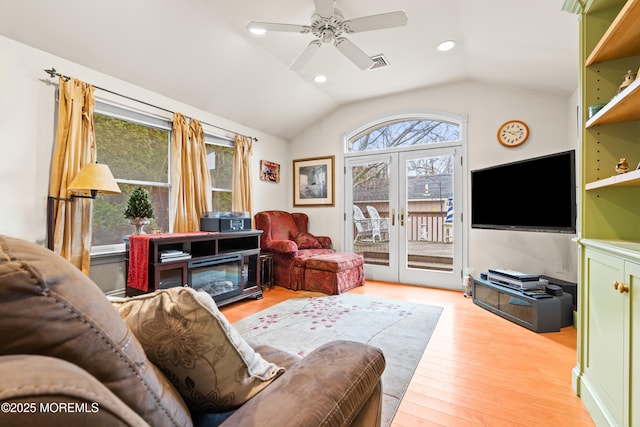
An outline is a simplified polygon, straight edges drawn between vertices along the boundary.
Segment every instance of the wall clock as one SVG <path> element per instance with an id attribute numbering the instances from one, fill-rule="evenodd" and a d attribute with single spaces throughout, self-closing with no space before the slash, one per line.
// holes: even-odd
<path id="1" fill-rule="evenodd" d="M 520 145 L 526 141 L 529 136 L 529 128 L 525 122 L 518 120 L 509 120 L 500 126 L 497 133 L 497 140 L 503 145 L 507 147 L 515 147 Z"/>

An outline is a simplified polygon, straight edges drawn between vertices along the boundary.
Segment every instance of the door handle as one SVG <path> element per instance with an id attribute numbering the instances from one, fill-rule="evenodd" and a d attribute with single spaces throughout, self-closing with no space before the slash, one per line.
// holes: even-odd
<path id="1" fill-rule="evenodd" d="M 400 226 L 404 226 L 404 209 L 400 209 Z"/>
<path id="2" fill-rule="evenodd" d="M 392 209 L 391 212 L 391 225 L 394 226 L 395 226 L 395 209 Z"/>

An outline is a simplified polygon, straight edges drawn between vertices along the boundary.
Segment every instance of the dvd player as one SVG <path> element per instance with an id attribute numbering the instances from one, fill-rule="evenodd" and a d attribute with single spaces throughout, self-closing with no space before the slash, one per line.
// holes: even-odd
<path id="1" fill-rule="evenodd" d="M 534 289 L 544 289 L 545 285 L 548 281 L 539 279 L 539 276 L 527 274 L 517 271 L 502 269 L 489 269 L 487 277 L 488 280 L 494 283 L 512 288 L 517 290 Z"/>

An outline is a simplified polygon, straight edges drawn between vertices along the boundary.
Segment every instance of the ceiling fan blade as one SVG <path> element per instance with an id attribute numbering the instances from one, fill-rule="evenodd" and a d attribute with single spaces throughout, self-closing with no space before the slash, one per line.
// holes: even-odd
<path id="1" fill-rule="evenodd" d="M 390 12 L 381 14 L 367 16 L 344 21 L 344 28 L 345 32 L 350 33 L 363 32 L 388 28 L 404 26 L 408 23 L 408 17 L 404 11 L 398 11 L 394 12 Z"/>
<path id="2" fill-rule="evenodd" d="M 333 16 L 334 12 L 334 0 L 314 0 L 315 4 L 316 13 L 322 17 L 327 18 Z"/>
<path id="3" fill-rule="evenodd" d="M 339 37 L 335 42 L 335 47 L 351 61 L 362 70 L 370 68 L 375 62 L 363 51 L 352 42 L 345 38 Z"/>
<path id="4" fill-rule="evenodd" d="M 302 68 L 311 58 L 317 51 L 321 47 L 322 43 L 320 40 L 312 40 L 308 45 L 303 51 L 289 67 L 290 70 L 298 70 Z"/>
<path id="5" fill-rule="evenodd" d="M 277 23 L 261 22 L 257 22 L 251 21 L 247 23 L 246 28 L 251 31 L 253 30 L 262 29 L 268 31 L 292 32 L 301 33 L 310 33 L 312 29 L 310 26 L 291 24 Z"/>

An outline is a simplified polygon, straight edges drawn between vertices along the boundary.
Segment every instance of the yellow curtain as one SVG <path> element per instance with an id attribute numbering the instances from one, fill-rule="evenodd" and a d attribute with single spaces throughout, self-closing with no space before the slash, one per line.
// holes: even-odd
<path id="1" fill-rule="evenodd" d="M 172 212 L 174 219 L 173 228 L 173 232 L 190 231 L 187 225 L 188 217 L 186 211 L 186 198 L 183 187 L 183 150 L 185 150 L 188 144 L 188 128 L 185 116 L 176 112 L 173 117 L 171 157 L 171 174 L 172 178 L 171 182 L 172 188 L 171 192 L 172 208 Z"/>
<path id="2" fill-rule="evenodd" d="M 51 169 L 49 195 L 53 197 L 67 198 L 71 196 L 66 187 L 85 164 L 95 162 L 96 158 L 95 136 L 93 115 L 94 107 L 94 87 L 73 78 L 67 80 L 61 77 L 59 81 L 59 113 Z M 88 275 L 90 270 L 90 255 L 92 239 L 92 200 L 76 198 L 73 202 L 63 201 L 55 201 L 53 217 L 54 225 L 54 251 L 62 256 Z"/>
<path id="3" fill-rule="evenodd" d="M 193 119 L 188 127 L 186 117 L 180 113 L 174 113 L 173 119 L 172 142 L 172 196 L 173 232 L 183 232 L 198 231 L 201 214 L 209 209 L 210 203 L 210 178 L 206 164 L 206 151 L 204 141 L 204 134 L 200 122 Z"/>
<path id="4" fill-rule="evenodd" d="M 199 220 L 203 213 L 210 210 L 211 202 L 211 178 L 207 164 L 207 154 L 204 136 L 204 132 L 200 122 L 195 119 L 191 119 L 189 127 L 189 137 L 193 149 L 191 161 L 192 165 L 192 175 L 194 182 L 194 211 L 199 230 Z"/>
<path id="5" fill-rule="evenodd" d="M 251 184 L 250 161 L 250 157 L 252 149 L 252 143 L 251 138 L 236 134 L 235 139 L 234 170 L 233 190 L 232 211 L 248 211 L 251 218 Z"/>

